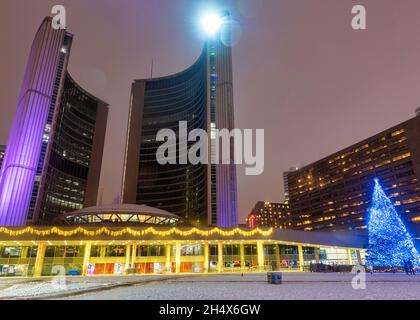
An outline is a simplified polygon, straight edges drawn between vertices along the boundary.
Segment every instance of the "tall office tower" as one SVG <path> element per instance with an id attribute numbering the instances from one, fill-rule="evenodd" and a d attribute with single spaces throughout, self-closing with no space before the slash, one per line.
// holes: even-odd
<path id="1" fill-rule="evenodd" d="M 288 204 L 289 202 L 290 197 L 289 194 L 289 190 L 288 175 L 293 172 L 297 171 L 299 168 L 295 167 L 297 168 L 290 168 L 289 171 L 283 173 L 284 192 L 285 203 Z"/>
<path id="2" fill-rule="evenodd" d="M 0 145 L 0 170 L 1 170 L 4 157 L 5 153 L 5 149 L 6 147 L 2 145 Z"/>
<path id="3" fill-rule="evenodd" d="M 291 224 L 289 220 L 290 218 L 290 209 L 287 203 L 272 203 L 270 202 L 258 201 L 250 214 L 246 219 L 246 223 L 247 227 L 253 228 L 262 227 L 269 227 L 281 229 L 285 229 L 289 228 Z"/>
<path id="4" fill-rule="evenodd" d="M 24 226 L 28 218 L 33 223 L 42 223 L 54 219 L 57 215 L 96 203 L 108 110 L 107 105 L 83 90 L 73 81 L 67 71 L 67 67 L 73 36 L 65 30 L 56 30 L 52 28 L 52 18 L 45 18 L 36 34 L 30 54 L 5 155 L 0 177 L 0 226 Z"/>
<path id="5" fill-rule="evenodd" d="M 215 142 L 216 130 L 227 129 L 231 131 L 234 127 L 233 86 L 232 75 L 232 49 L 221 41 L 221 32 L 217 32 L 206 41 L 204 48 L 196 63 L 186 70 L 174 75 L 161 78 L 137 80 L 133 83 L 130 110 L 123 187 L 123 202 L 128 203 L 144 204 L 166 210 L 184 218 L 193 225 L 217 225 L 221 227 L 236 227 L 238 223 L 236 169 L 234 162 L 234 143 L 230 145 L 230 164 L 215 163 L 216 156 Z M 156 159 L 156 153 L 162 143 L 155 140 L 159 130 L 168 128 L 178 132 L 179 121 L 186 121 L 188 132 L 195 129 L 203 129 L 209 134 L 209 164 L 197 165 L 183 164 L 178 151 L 185 152 L 185 146 L 177 140 L 177 165 L 159 165 Z M 189 141 L 188 148 L 194 143 Z M 225 33 L 230 32 L 224 28 Z"/>
<path id="6" fill-rule="evenodd" d="M 420 224 L 420 113 L 418 116 L 327 157 L 293 172 L 288 172 L 288 185 L 290 196 L 290 203 L 292 228 L 310 231 L 315 230 L 336 230 L 351 229 L 362 230 L 367 227 L 368 211 L 370 209 L 375 177 L 379 179 L 385 191 L 405 221 L 414 228 Z"/>

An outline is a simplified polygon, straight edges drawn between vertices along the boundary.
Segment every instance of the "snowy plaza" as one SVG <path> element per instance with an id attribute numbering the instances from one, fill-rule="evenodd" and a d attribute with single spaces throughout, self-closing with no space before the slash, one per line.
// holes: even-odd
<path id="1" fill-rule="evenodd" d="M 354 290 L 352 284 L 353 275 L 349 273 L 283 273 L 283 285 L 269 285 L 265 274 L 247 274 L 243 276 L 237 274 L 209 275 L 155 276 L 105 277 L 76 277 L 68 279 L 67 285 L 61 287 L 54 283 L 53 279 L 45 278 L 41 280 L 9 278 L 0 279 L 0 299 L 44 299 L 87 300 L 188 300 L 192 301 L 217 300 L 322 300 L 326 299 L 341 300 L 416 300 L 420 299 L 420 275 L 414 276 L 408 276 L 404 274 L 375 274 L 366 276 L 366 290 Z"/>
<path id="2" fill-rule="evenodd" d="M 420 299 L 420 276 L 416 275 L 419 257 L 412 238 L 405 227 L 390 200 L 376 180 L 369 224 L 369 237 L 352 233 L 329 233 L 266 229 L 176 228 L 49 228 L 0 228 L 0 239 L 2 275 L 0 279 L 0 299 L 153 300 L 294 300 L 298 299 L 315 300 L 416 300 Z M 283 279 L 280 284 L 269 284 L 267 272 L 280 271 Z"/>

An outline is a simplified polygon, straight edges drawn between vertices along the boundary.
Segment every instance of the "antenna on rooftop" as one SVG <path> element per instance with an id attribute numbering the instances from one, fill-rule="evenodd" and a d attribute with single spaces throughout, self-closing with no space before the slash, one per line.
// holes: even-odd
<path id="1" fill-rule="evenodd" d="M 154 65 L 154 60 L 152 57 L 151 70 L 150 79 L 153 79 Z"/>

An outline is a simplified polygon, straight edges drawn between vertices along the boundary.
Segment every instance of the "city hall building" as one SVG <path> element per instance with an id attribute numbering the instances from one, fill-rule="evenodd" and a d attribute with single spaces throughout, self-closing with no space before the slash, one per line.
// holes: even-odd
<path id="1" fill-rule="evenodd" d="M 0 228 L 0 276 L 15 276 L 28 277 L 51 276 L 59 274 L 92 276 L 109 275 L 207 273 L 262 272 L 275 270 L 300 272 L 309 270 L 311 264 L 320 263 L 328 265 L 349 265 L 364 264 L 366 237 L 348 233 L 323 233 L 273 229 L 209 228 L 177 227 L 176 215 L 145 206 L 126 206 L 121 208 L 91 208 L 69 215 L 52 227 Z M 71 226 L 76 221 L 78 225 Z"/>
<path id="2" fill-rule="evenodd" d="M 247 229 L 237 228 L 238 222 L 236 169 L 232 142 L 230 164 L 213 163 L 217 153 L 214 142 L 217 130 L 234 128 L 232 54 L 230 46 L 221 40 L 220 32 L 209 37 L 199 58 L 191 67 L 177 74 L 161 78 L 137 80 L 133 83 L 132 88 L 122 191 L 122 204 L 96 206 L 108 109 L 106 104 L 80 87 L 67 71 L 67 67 L 73 36 L 65 30 L 54 30 L 51 26 L 51 18 L 46 18 L 40 27 L 34 40 L 0 174 L 0 276 L 38 277 L 59 275 L 86 276 L 145 274 L 161 274 L 287 271 L 306 271 L 314 264 L 351 266 L 364 263 L 366 237 L 358 234 L 335 233 L 331 234 L 265 228 Z M 160 129 L 178 129 L 179 121 L 187 121 L 189 130 L 204 129 L 209 135 L 209 165 L 194 165 L 184 164 L 160 166 L 156 160 L 156 151 L 160 144 L 155 138 Z M 177 150 L 187 147 L 177 143 Z M 229 19 L 229 14 L 224 12 L 223 19 Z M 25 227 L 28 218 L 32 226 Z"/>

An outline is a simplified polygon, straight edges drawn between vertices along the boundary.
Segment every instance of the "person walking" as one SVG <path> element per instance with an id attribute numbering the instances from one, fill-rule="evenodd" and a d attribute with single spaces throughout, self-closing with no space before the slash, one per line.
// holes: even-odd
<path id="1" fill-rule="evenodd" d="M 373 275 L 374 273 L 374 267 L 373 266 L 369 266 L 368 269 L 370 274 Z"/>
<path id="2" fill-rule="evenodd" d="M 411 260 L 408 261 L 408 266 L 409 272 L 411 275 L 415 275 L 416 274 L 414 268 L 413 264 Z"/>
<path id="3" fill-rule="evenodd" d="M 407 275 L 409 275 L 409 268 L 407 260 L 404 260 L 404 269 Z"/>

